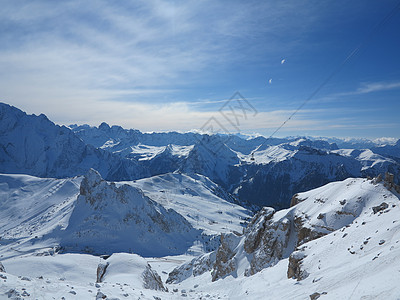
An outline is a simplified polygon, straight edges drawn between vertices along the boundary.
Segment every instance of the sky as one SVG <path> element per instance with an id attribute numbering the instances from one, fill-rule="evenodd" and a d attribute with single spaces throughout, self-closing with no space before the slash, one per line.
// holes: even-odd
<path id="1" fill-rule="evenodd" d="M 146 131 L 186 131 L 190 130 L 282 136 L 296 135 L 375 138 L 382 137 L 400 138 L 400 2 L 391 0 L 277 1 L 40 1 L 0 0 L 0 101 L 13 105 L 31 114 L 45 114 L 57 124 L 88 124 L 98 126 L 101 122 Z"/>

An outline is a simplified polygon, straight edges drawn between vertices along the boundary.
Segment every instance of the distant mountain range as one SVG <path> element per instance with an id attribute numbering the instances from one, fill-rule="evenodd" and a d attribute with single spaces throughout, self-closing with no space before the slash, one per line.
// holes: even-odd
<path id="1" fill-rule="evenodd" d="M 15 107 L 0 103 L 0 278 L 0 298 L 77 299 L 266 299 L 392 299 L 397 298 L 400 288 L 391 279 L 399 271 L 397 263 L 400 251 L 399 199 L 400 193 L 400 140 L 386 139 L 375 140 L 298 137 L 279 138 L 247 137 L 239 135 L 209 135 L 192 132 L 144 133 L 102 123 L 99 127 L 83 126 L 58 126 L 43 115 L 28 115 Z"/>
<path id="2" fill-rule="evenodd" d="M 400 183 L 400 139 L 396 142 L 388 139 L 386 144 L 382 144 L 382 140 L 374 141 L 362 139 L 347 140 L 327 138 L 318 139 L 301 137 L 277 138 L 268 139 L 261 136 L 245 139 L 241 136 L 235 135 L 230 136 L 172 132 L 162 133 L 143 133 L 137 130 L 128 129 L 103 123 L 98 127 L 72 125 L 68 127 L 56 125 L 43 115 L 28 115 L 15 107 L 2 103 L 0 107 L 0 172 L 26 174 L 42 177 L 62 178 L 85 174 L 91 168 L 98 170 L 102 177 L 110 181 L 133 180 L 173 172 L 204 175 L 235 197 L 237 202 L 249 208 L 268 206 L 280 209 L 288 207 L 293 194 L 321 186 L 329 182 L 355 177 L 375 176 L 389 171 L 394 174 L 394 181 Z"/>

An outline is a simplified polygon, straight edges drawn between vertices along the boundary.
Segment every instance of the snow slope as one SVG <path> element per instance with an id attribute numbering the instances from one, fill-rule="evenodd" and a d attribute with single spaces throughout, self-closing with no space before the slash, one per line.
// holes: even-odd
<path id="1" fill-rule="evenodd" d="M 197 174 L 190 176 L 180 173 L 169 173 L 166 174 L 138 180 L 134 182 L 127 182 L 125 183 L 140 188 L 146 196 L 159 203 L 168 209 L 173 209 L 186 218 L 194 228 L 203 230 L 205 234 L 212 235 L 236 231 L 242 233 L 244 220 L 248 219 L 251 215 L 251 212 L 236 204 L 237 200 L 227 193 L 216 184 L 204 176 Z"/>
<path id="2" fill-rule="evenodd" d="M 270 208 L 265 208 L 257 214 L 242 235 L 226 233 L 218 250 L 193 259 L 181 255 L 147 259 L 153 272 L 143 275 L 148 268 L 146 262 L 136 255 L 126 254 L 115 254 L 106 260 L 88 254 L 59 254 L 52 252 L 47 257 L 43 251 L 39 256 L 26 253 L 0 258 L 6 272 L 0 272 L 0 295 L 30 299 L 48 299 L 64 297 L 68 299 L 87 299 L 106 294 L 108 298 L 175 299 L 185 298 L 198 299 L 308 299 L 314 294 L 322 299 L 397 299 L 400 295 L 400 287 L 393 281 L 400 270 L 398 260 L 400 253 L 400 195 L 388 189 L 376 180 L 356 179 L 351 178 L 340 182 L 334 182 L 313 190 L 296 195 L 292 201 L 297 204 L 286 210 L 276 211 Z M 173 271 L 180 280 L 162 284 L 169 291 L 151 290 L 146 283 L 146 278 L 158 286 L 156 272 L 165 280 L 165 273 Z M 142 180 L 131 185 L 148 186 L 145 194 L 155 195 L 157 189 L 162 186 L 163 176 L 157 176 L 148 181 Z M 29 176 L 11 175 L 25 182 L 38 183 L 37 194 L 46 182 L 53 186 L 55 180 L 33 178 Z M 97 283 L 96 271 L 99 265 L 104 265 L 109 263 L 101 283 Z M 179 179 L 180 174 L 169 174 L 163 178 L 168 183 L 164 188 L 175 183 L 168 176 Z M 186 186 L 190 183 L 191 178 L 181 178 Z M 33 189 L 34 185 L 26 184 L 26 188 Z M 116 185 L 123 188 L 124 182 Z M 188 260 L 183 266 L 179 263 Z M 204 190 L 210 186 L 205 183 Z"/>
<path id="3" fill-rule="evenodd" d="M 0 257 L 17 256 L 26 253 L 34 253 L 38 254 L 51 251 L 56 244 L 50 240 L 44 240 L 43 237 L 51 232 L 56 228 L 65 228 L 68 224 L 68 220 L 79 192 L 80 178 L 61 179 L 41 178 L 25 175 L 20 175 L 0 174 Z"/>
<path id="4" fill-rule="evenodd" d="M 88 254 L 61 254 L 50 256 L 29 256 L 12 258 L 3 261 L 7 273 L 0 273 L 0 298 L 23 299 L 67 299 L 102 299 L 103 295 L 108 296 L 107 300 L 116 298 L 123 299 L 153 299 L 159 297 L 173 299 L 173 293 L 169 294 L 162 289 L 162 283 L 158 281 L 159 276 L 148 264 L 145 259 L 137 255 L 122 253 L 116 253 L 106 260 Z M 98 265 L 108 264 L 101 282 L 96 282 Z"/>

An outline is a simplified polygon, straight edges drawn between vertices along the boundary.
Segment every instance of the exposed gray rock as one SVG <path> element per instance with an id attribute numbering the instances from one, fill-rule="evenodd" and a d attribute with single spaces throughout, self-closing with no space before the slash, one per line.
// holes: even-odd
<path id="1" fill-rule="evenodd" d="M 98 291 L 98 293 L 96 295 L 96 300 L 100 300 L 105 299 L 108 297 L 100 291 Z"/>
<path id="2" fill-rule="evenodd" d="M 98 283 L 102 282 L 103 277 L 109 264 L 108 262 L 106 263 L 100 263 L 97 268 L 97 272 L 96 283 Z"/>
<path id="3" fill-rule="evenodd" d="M 377 184 L 381 182 L 382 180 L 382 176 L 383 175 L 379 174 L 371 181 L 375 184 Z"/>
<path id="4" fill-rule="evenodd" d="M 4 294 L 9 298 L 13 299 L 14 300 L 21 300 L 24 298 L 20 297 L 22 295 L 15 289 L 11 289 L 9 290 Z"/>
<path id="5" fill-rule="evenodd" d="M 394 180 L 394 174 L 390 173 L 391 172 L 387 172 L 385 173 L 384 186 L 388 188 L 388 190 L 394 190 L 398 193 L 400 193 L 400 185 L 397 185 Z"/>
<path id="6" fill-rule="evenodd" d="M 143 273 L 142 275 L 143 277 L 143 284 L 144 288 L 149 289 L 155 290 L 168 292 L 168 290 L 163 284 L 161 278 L 157 273 L 156 271 L 152 270 L 152 268 L 148 264 L 147 267 Z"/>
<path id="7" fill-rule="evenodd" d="M 234 250 L 239 242 L 240 242 L 240 238 L 234 234 L 221 234 L 221 244 L 217 251 L 216 255 L 216 259 L 212 273 L 212 281 L 222 278 L 233 272 L 236 268 L 236 262 L 232 259 L 235 254 Z"/>
<path id="8" fill-rule="evenodd" d="M 306 271 L 301 269 L 302 261 L 305 257 L 304 253 L 301 251 L 294 251 L 289 257 L 289 262 L 288 266 L 287 277 L 290 278 L 296 279 L 299 281 L 304 279 L 309 275 Z"/>
<path id="9" fill-rule="evenodd" d="M 1 262 L 0 263 L 0 272 L 6 272 L 5 268 Z"/>
<path id="10" fill-rule="evenodd" d="M 385 174 L 385 183 L 390 184 L 390 185 L 394 184 L 394 174 L 387 172 Z"/>
<path id="11" fill-rule="evenodd" d="M 374 215 L 375 214 L 380 211 L 384 210 L 388 208 L 388 204 L 385 202 L 382 203 L 378 206 L 372 207 L 373 211 Z"/>
<path id="12" fill-rule="evenodd" d="M 316 299 L 320 298 L 320 296 L 321 294 L 317 292 L 316 292 L 312 294 L 311 293 L 310 298 L 312 300 L 316 300 Z"/>
<path id="13" fill-rule="evenodd" d="M 216 259 L 216 251 L 209 253 L 202 256 L 194 259 L 190 262 L 182 265 L 174 269 L 169 275 L 165 283 L 178 283 L 193 275 L 195 277 L 204 274 L 204 273 L 213 269 Z"/>
<path id="14" fill-rule="evenodd" d="M 300 202 L 300 199 L 298 198 L 298 194 L 297 194 L 293 195 L 293 196 L 290 203 L 290 207 L 292 207 Z"/>

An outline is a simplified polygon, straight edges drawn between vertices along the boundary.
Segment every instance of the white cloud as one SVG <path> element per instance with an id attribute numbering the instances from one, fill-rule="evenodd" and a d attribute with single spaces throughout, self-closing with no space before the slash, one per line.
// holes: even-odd
<path id="1" fill-rule="evenodd" d="M 314 101 L 315 102 L 329 102 L 348 101 L 348 96 L 364 95 L 376 92 L 390 91 L 391 90 L 400 89 L 400 82 L 398 81 L 385 82 L 381 81 L 383 82 L 378 82 L 362 83 L 357 89 L 350 91 L 330 94 Z"/>
<path id="2" fill-rule="evenodd" d="M 398 89 L 400 88 L 400 82 L 377 82 L 373 83 L 365 83 L 353 93 L 356 94 L 365 94 L 373 92 L 385 91 L 389 90 Z"/>

